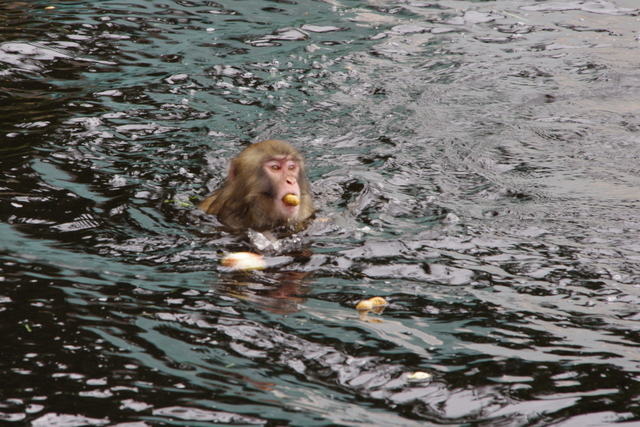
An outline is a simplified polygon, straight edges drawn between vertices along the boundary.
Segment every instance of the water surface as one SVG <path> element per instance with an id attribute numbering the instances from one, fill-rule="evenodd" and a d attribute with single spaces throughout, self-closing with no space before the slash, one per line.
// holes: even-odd
<path id="1" fill-rule="evenodd" d="M 0 119 L 2 183 L 0 189 L 0 322 L 2 328 L 0 418 L 9 425 L 292 425 L 434 425 L 585 426 L 640 421 L 640 314 L 640 103 L 638 10 L 632 1 L 539 2 L 527 1 L 297 1 L 84 1 L 6 2 L 0 5 Z M 288 139 L 305 154 L 319 215 L 332 220 L 303 234 L 304 247 L 268 255 L 269 269 L 253 274 L 229 273 L 218 266 L 224 252 L 253 249 L 245 239 L 223 233 L 194 207 L 223 180 L 227 161 L 248 144 L 269 138 Z M 356 302 L 378 295 L 390 302 L 383 312 L 359 319 Z M 432 380 L 410 381 L 415 371 L 431 374 Z"/>

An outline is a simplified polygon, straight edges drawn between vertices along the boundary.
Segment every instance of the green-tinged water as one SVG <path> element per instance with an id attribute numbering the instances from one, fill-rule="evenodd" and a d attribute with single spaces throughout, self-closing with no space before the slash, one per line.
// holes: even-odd
<path id="1" fill-rule="evenodd" d="M 0 11 L 0 418 L 6 425 L 61 426 L 100 425 L 145 426 L 168 425 L 367 426 L 455 425 L 466 426 L 588 426 L 640 421 L 640 134 L 639 11 L 634 1 L 341 1 L 81 1 L 1 2 Z M 218 262 L 226 252 L 255 250 L 244 238 L 223 233 L 194 206 L 222 182 L 228 161 L 250 143 L 270 138 L 286 139 L 305 153 L 318 216 L 330 219 L 314 225 L 291 250 L 267 254 L 268 269 L 246 274 L 226 271 Z M 376 295 L 389 301 L 383 312 L 360 318 L 355 304 Z M 414 371 L 431 374 L 430 380 L 412 380 Z"/>

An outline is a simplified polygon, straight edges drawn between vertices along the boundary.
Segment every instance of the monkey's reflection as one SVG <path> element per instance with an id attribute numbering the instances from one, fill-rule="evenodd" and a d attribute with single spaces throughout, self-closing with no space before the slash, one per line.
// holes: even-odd
<path id="1" fill-rule="evenodd" d="M 310 273 L 293 271 L 272 271 L 268 270 L 248 273 L 233 273 L 215 285 L 218 290 L 227 295 L 250 302 L 258 307 L 274 313 L 281 314 L 295 313 L 300 310 L 299 305 L 306 301 L 304 295 L 310 291 L 312 287 Z"/>

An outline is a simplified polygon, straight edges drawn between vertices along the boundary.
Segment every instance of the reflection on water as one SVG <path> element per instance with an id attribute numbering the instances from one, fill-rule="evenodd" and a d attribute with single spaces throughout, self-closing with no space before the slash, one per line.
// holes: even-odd
<path id="1" fill-rule="evenodd" d="M 3 338 L 0 419 L 14 425 L 425 425 L 601 425 L 638 420 L 640 263 L 638 71 L 636 62 L 638 9 L 630 2 L 383 2 L 208 2 L 138 1 L 6 2 L 0 5 L 1 146 L 0 229 L 0 322 Z M 198 201 L 221 183 L 229 160 L 248 143 L 273 137 L 289 140 L 307 156 L 314 194 L 324 220 L 282 247 L 263 248 L 268 268 L 259 272 L 231 273 L 218 265 L 224 253 L 257 250 L 256 240 L 220 232 L 215 220 L 194 209 Z M 384 308 L 360 315 L 355 304 L 377 295 L 385 298 Z"/>

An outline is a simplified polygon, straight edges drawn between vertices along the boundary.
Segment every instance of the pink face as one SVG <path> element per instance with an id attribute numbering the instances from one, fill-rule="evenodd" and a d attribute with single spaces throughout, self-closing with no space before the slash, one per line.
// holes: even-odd
<path id="1" fill-rule="evenodd" d="M 266 174 L 270 179 L 274 189 L 275 198 L 274 203 L 274 209 L 286 218 L 293 218 L 298 214 L 299 206 L 291 206 L 284 203 L 283 198 L 288 194 L 292 194 L 300 198 L 300 190 L 298 182 L 300 167 L 299 163 L 292 159 L 287 157 L 273 158 L 267 161 L 263 164 Z"/>

